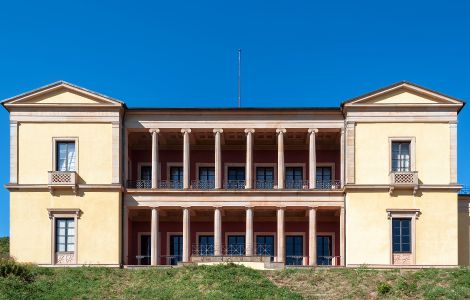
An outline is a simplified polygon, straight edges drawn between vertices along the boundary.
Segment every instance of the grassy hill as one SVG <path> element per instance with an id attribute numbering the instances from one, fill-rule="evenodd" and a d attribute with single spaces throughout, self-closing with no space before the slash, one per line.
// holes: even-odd
<path id="1" fill-rule="evenodd" d="M 468 268 L 448 269 L 427 269 L 414 271 L 357 269 L 289 269 L 281 271 L 258 271 L 235 265 L 226 265 L 176 268 L 118 269 L 86 267 L 76 268 L 41 268 L 30 265 L 17 264 L 10 260 L 0 259 L 0 299 L 342 299 L 346 298 L 357 299 L 455 299 L 470 298 L 470 272 Z M 8 243 L 1 239 L 1 245 Z"/>
<path id="2" fill-rule="evenodd" d="M 9 238 L 7 237 L 0 237 L 0 257 L 3 256 L 8 256 L 9 254 Z"/>

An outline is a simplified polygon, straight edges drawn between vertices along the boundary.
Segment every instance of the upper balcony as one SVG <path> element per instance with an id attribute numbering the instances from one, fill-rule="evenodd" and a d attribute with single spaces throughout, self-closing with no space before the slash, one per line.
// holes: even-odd
<path id="1" fill-rule="evenodd" d="M 288 129 L 211 129 L 179 129 L 132 129 L 127 132 L 126 186 L 128 191 L 146 190 L 155 192 L 165 190 L 204 191 L 216 190 L 223 191 L 255 190 L 259 191 L 280 190 L 341 191 L 343 187 L 343 152 L 341 148 L 343 137 L 341 129 Z"/>

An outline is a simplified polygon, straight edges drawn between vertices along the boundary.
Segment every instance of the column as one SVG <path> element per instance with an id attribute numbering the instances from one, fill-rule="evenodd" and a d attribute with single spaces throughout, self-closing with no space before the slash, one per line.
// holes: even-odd
<path id="1" fill-rule="evenodd" d="M 184 207 L 183 210 L 183 248 L 182 261 L 185 262 L 189 262 L 190 254 L 190 243 L 191 239 L 190 234 L 190 211 L 189 207 Z"/>
<path id="2" fill-rule="evenodd" d="M 285 262 L 285 235 L 284 222 L 285 208 L 280 206 L 277 210 L 277 262 Z"/>
<path id="3" fill-rule="evenodd" d="M 155 190 L 158 186 L 158 139 L 158 135 L 160 131 L 159 129 L 150 129 L 150 133 L 152 134 L 152 164 L 151 169 L 152 167 L 151 173 L 152 171 L 151 177 L 152 181 L 151 182 L 151 188 Z"/>
<path id="4" fill-rule="evenodd" d="M 153 207 L 151 213 L 151 265 L 155 267 L 158 263 L 158 231 L 159 231 L 158 227 L 159 223 L 158 218 L 158 209 L 157 207 Z"/>
<path id="5" fill-rule="evenodd" d="M 316 187 L 316 134 L 318 131 L 318 129 L 308 129 L 309 139 L 309 188 L 311 189 L 315 189 Z"/>
<path id="6" fill-rule="evenodd" d="M 250 190 L 253 186 L 253 138 L 255 130 L 253 129 L 245 129 L 246 137 L 247 137 L 246 160 L 246 164 L 245 171 L 246 175 L 245 177 L 246 183 L 245 187 Z"/>
<path id="7" fill-rule="evenodd" d="M 315 207 L 310 207 L 309 210 L 309 266 L 313 266 L 317 265 L 317 244 L 316 237 L 317 233 L 316 224 L 316 214 L 317 208 Z"/>
<path id="8" fill-rule="evenodd" d="M 215 140 L 215 189 L 219 189 L 222 188 L 222 168 L 221 149 L 221 133 L 223 133 L 223 129 L 213 129 Z"/>
<path id="9" fill-rule="evenodd" d="M 278 189 L 282 189 L 284 188 L 285 176 L 284 177 L 285 172 L 284 159 L 284 134 L 286 133 L 286 129 L 282 128 L 280 129 L 276 129 L 277 136 L 278 152 L 278 162 L 277 166 L 278 170 Z"/>
<path id="10" fill-rule="evenodd" d="M 344 128 L 341 128 L 340 150 L 340 167 L 341 173 L 340 177 L 341 183 L 340 182 L 341 187 L 343 187 L 345 182 L 345 132 Z"/>
<path id="11" fill-rule="evenodd" d="M 190 147 L 189 134 L 191 133 L 191 129 L 187 128 L 185 129 L 180 129 L 183 134 L 183 188 L 185 189 L 189 189 L 190 185 Z"/>
<path id="12" fill-rule="evenodd" d="M 217 256 L 221 256 L 222 254 L 222 221 L 221 208 L 219 207 L 215 207 L 214 212 L 214 255 Z"/>
<path id="13" fill-rule="evenodd" d="M 245 255 L 248 256 L 252 256 L 254 255 L 253 248 L 253 239 L 254 241 L 253 232 L 253 208 L 251 207 L 247 207 L 246 210 L 246 233 L 245 240 L 246 238 L 245 244 L 246 248 L 245 251 Z"/>
<path id="14" fill-rule="evenodd" d="M 341 207 L 340 210 L 340 264 L 341 266 L 345 266 L 345 211 L 344 207 Z"/>

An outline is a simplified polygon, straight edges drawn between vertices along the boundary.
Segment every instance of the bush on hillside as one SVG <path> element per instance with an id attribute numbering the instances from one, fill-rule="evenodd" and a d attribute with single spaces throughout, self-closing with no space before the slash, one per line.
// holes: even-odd
<path id="1" fill-rule="evenodd" d="M 7 277 L 14 276 L 26 282 L 31 282 L 34 278 L 34 276 L 31 269 L 31 266 L 15 262 L 13 259 L 9 258 L 0 258 L 0 277 L 6 278 Z"/>
<path id="2" fill-rule="evenodd" d="M 0 257 L 8 257 L 9 255 L 9 238 L 7 237 L 0 237 Z"/>

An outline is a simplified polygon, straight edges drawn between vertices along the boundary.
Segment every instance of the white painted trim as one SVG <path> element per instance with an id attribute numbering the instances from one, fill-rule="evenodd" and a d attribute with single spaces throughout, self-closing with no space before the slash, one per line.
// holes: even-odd
<path id="1" fill-rule="evenodd" d="M 166 180 L 171 180 L 170 176 L 172 175 L 170 173 L 171 167 L 179 167 L 183 168 L 183 162 L 167 162 L 166 165 Z M 183 179 L 182 180 L 183 182 Z"/>
<path id="2" fill-rule="evenodd" d="M 389 153 L 388 157 L 389 165 L 389 171 L 391 174 L 392 170 L 392 143 L 395 142 L 409 142 L 410 144 L 410 171 L 413 172 L 417 171 L 416 168 L 416 137 L 412 136 L 405 136 L 401 137 L 389 137 Z"/>
<path id="3" fill-rule="evenodd" d="M 75 171 L 78 175 L 79 173 L 79 137 L 52 137 L 52 166 L 51 170 L 54 171 L 58 171 L 57 168 L 57 143 L 60 142 L 74 142 L 75 144 L 75 156 L 76 154 Z"/>
<path id="4" fill-rule="evenodd" d="M 56 253 L 55 249 L 56 243 L 56 218 L 74 218 L 74 249 L 73 254 L 74 252 L 74 259 L 73 264 L 77 264 L 78 260 L 78 220 L 80 217 L 81 213 L 80 209 L 48 209 L 49 218 L 51 221 L 51 265 L 56 265 Z"/>

